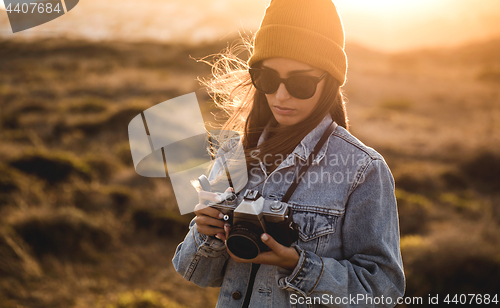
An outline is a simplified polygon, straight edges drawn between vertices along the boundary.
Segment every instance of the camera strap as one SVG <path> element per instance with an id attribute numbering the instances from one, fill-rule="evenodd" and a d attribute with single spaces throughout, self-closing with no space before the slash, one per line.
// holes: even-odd
<path id="1" fill-rule="evenodd" d="M 256 264 L 252 263 L 251 266 L 251 273 L 247 287 L 244 300 L 242 307 L 243 308 L 248 308 L 249 306 L 250 300 L 252 293 L 255 280 L 257 272 L 260 267 L 261 264 Z"/>
<path id="2" fill-rule="evenodd" d="M 293 180 L 291 185 L 285 194 L 281 201 L 287 203 L 290 198 L 293 194 L 296 188 L 312 163 L 314 159 L 324 144 L 328 139 L 331 134 L 332 134 L 336 127 L 335 123 L 333 120 L 330 125 L 325 131 L 320 139 L 315 146 L 313 150 L 308 157 L 306 163 L 301 168 L 296 176 Z"/>

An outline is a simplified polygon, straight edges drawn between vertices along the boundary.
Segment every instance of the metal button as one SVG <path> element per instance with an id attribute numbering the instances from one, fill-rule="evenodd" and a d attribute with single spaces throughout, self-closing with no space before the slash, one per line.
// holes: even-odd
<path id="1" fill-rule="evenodd" d="M 242 294 L 238 291 L 236 291 L 232 293 L 232 298 L 235 300 L 240 300 L 242 298 Z"/>
<path id="2" fill-rule="evenodd" d="M 282 203 L 278 201 L 273 201 L 270 206 L 271 211 L 276 212 L 280 211 L 283 207 Z"/>

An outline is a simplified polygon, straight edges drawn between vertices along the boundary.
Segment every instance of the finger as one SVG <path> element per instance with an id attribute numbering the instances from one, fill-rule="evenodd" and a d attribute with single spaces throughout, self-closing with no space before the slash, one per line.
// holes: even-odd
<path id="1" fill-rule="evenodd" d="M 224 221 L 207 216 L 203 215 L 195 217 L 195 221 L 197 225 L 205 225 L 217 227 L 221 229 L 221 232 L 224 232 Z"/>
<path id="2" fill-rule="evenodd" d="M 225 234 L 223 233 L 218 233 L 214 236 L 217 238 L 223 241 L 224 242 L 225 242 L 227 238 Z"/>
<path id="3" fill-rule="evenodd" d="M 194 211 L 195 215 L 199 216 L 203 216 L 203 215 L 212 217 L 216 219 L 222 219 L 224 216 L 220 211 L 216 209 L 201 203 L 200 203 L 196 205 Z"/>
<path id="4" fill-rule="evenodd" d="M 234 192 L 234 189 L 232 187 L 228 187 L 225 191 L 225 193 Z"/>
<path id="5" fill-rule="evenodd" d="M 263 233 L 261 236 L 261 238 L 262 242 L 266 245 L 274 252 L 278 255 L 280 256 L 282 255 L 286 255 L 287 247 L 284 246 L 279 243 L 267 233 Z"/>

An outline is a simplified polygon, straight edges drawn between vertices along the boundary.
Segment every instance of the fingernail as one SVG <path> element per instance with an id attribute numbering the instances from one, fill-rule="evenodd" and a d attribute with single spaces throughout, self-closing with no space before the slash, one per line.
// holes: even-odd
<path id="1" fill-rule="evenodd" d="M 223 219 L 224 215 L 223 213 L 219 213 L 218 217 L 220 218 L 218 219 Z"/>
<path id="2" fill-rule="evenodd" d="M 222 201 L 222 197 L 219 195 L 218 194 L 215 198 L 217 202 L 221 202 Z"/>
<path id="3" fill-rule="evenodd" d="M 220 240 L 222 239 L 216 234 L 215 237 Z"/>
<path id="4" fill-rule="evenodd" d="M 268 238 L 267 234 L 263 233 L 261 236 L 262 241 L 267 241 L 268 239 Z"/>

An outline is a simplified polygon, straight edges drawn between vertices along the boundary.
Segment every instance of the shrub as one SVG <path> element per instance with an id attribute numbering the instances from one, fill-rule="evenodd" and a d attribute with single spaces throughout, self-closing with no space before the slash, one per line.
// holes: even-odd
<path id="1" fill-rule="evenodd" d="M 89 181 L 91 177 L 91 171 L 88 165 L 84 163 L 72 154 L 67 152 L 53 152 L 39 151 L 35 150 L 10 161 L 10 165 L 26 173 L 35 175 L 51 184 L 53 184 L 67 180 L 72 175 L 77 175 Z"/>
<path id="2" fill-rule="evenodd" d="M 14 111 L 12 111 L 18 114 L 33 113 L 45 113 L 49 112 L 49 108 L 42 102 L 35 100 L 30 101 L 30 102 L 23 104 Z"/>
<path id="3" fill-rule="evenodd" d="M 410 109 L 412 105 L 412 103 L 409 99 L 403 98 L 388 98 L 383 100 L 379 103 L 380 108 L 384 109 L 400 111 L 406 111 Z"/>
<path id="4" fill-rule="evenodd" d="M 78 208 L 88 213 L 101 211 L 104 209 L 109 209 L 112 202 L 109 195 L 105 193 L 101 190 L 94 190 L 87 188 L 82 187 L 78 187 L 73 190 L 73 204 Z"/>
<path id="5" fill-rule="evenodd" d="M 109 248 L 113 243 L 113 235 L 105 225 L 96 223 L 95 220 L 74 208 L 63 208 L 57 211 L 46 211 L 37 213 L 33 213 L 24 217 L 18 221 L 13 223 L 13 227 L 23 240 L 31 246 L 35 255 L 39 258 L 48 254 L 64 259 L 88 261 L 92 259 L 96 251 L 103 251 Z"/>
<path id="6" fill-rule="evenodd" d="M 182 236 L 186 234 L 188 230 L 188 217 L 180 216 L 177 214 L 172 213 L 165 210 L 151 209 L 136 209 L 131 216 L 136 230 L 145 230 L 161 237 L 173 237 Z"/>
<path id="7" fill-rule="evenodd" d="M 133 161 L 132 159 L 130 145 L 128 141 L 123 141 L 115 146 L 114 148 L 114 152 L 115 154 L 124 165 L 129 166 L 133 166 Z"/>
<path id="8" fill-rule="evenodd" d="M 186 306 L 178 304 L 178 303 L 165 297 L 165 296 L 158 292 L 147 290 L 143 291 L 139 290 L 129 291 L 119 294 L 116 303 L 108 305 L 108 307 L 113 308 L 185 308 Z"/>
<path id="9" fill-rule="evenodd" d="M 40 277 L 42 273 L 41 269 L 38 263 L 31 257 L 29 247 L 17 236 L 13 230 L 7 227 L 3 227 L 0 231 L 0 277 L 11 276 L 22 278 L 31 276 Z"/>
<path id="10" fill-rule="evenodd" d="M 400 224 L 400 230 L 401 234 L 421 234 L 427 231 L 427 226 L 430 216 L 430 212 L 432 208 L 431 202 L 423 196 L 399 190 L 396 190 L 396 194 Z"/>
<path id="11" fill-rule="evenodd" d="M 498 251 L 483 248 L 489 244 L 479 241 L 473 242 L 467 241 L 460 237 L 456 237 L 438 243 L 423 245 L 411 252 L 408 246 L 402 245 L 402 250 L 407 276 L 407 285 L 406 296 L 422 296 L 426 298 L 428 294 L 438 294 L 441 301 L 448 294 L 498 294 L 498 281 L 500 281 L 500 255 Z"/>
<path id="12" fill-rule="evenodd" d="M 86 121 L 82 121 L 73 125 L 71 128 L 81 130 L 86 136 L 93 136 L 106 131 L 118 131 L 127 132 L 127 128 L 129 123 L 132 119 L 143 111 L 149 107 L 147 106 L 133 105 L 126 107 L 99 117 L 99 118 Z"/>
<path id="13" fill-rule="evenodd" d="M 96 174 L 101 181 L 108 181 L 117 171 L 121 167 L 117 160 L 112 157 L 98 154 L 90 154 L 85 156 L 83 160 L 92 170 L 94 174 Z"/>
<path id="14" fill-rule="evenodd" d="M 489 69 L 485 69 L 477 75 L 477 80 L 484 82 L 499 83 L 500 83 L 500 71 L 498 70 Z"/>
<path id="15" fill-rule="evenodd" d="M 425 194 L 434 192 L 442 187 L 441 179 L 441 175 L 443 167 L 429 162 L 414 162 L 410 163 L 398 164 L 394 170 L 394 175 L 396 186 L 396 188 L 402 189 L 409 192 Z"/>
<path id="16" fill-rule="evenodd" d="M 98 189 L 78 188 L 73 191 L 73 202 L 76 207 L 86 212 L 98 212 L 105 209 L 112 210 L 116 216 L 121 217 L 129 208 L 132 202 L 136 197 L 135 193 L 128 188 L 122 186 L 114 185 L 112 186 L 105 186 Z"/>
<path id="17" fill-rule="evenodd" d="M 3 164 L 0 164 L 0 206 L 7 203 L 11 200 L 11 194 L 20 190 L 20 184 L 18 178 L 19 178 L 18 173 L 14 170 Z"/>
<path id="18" fill-rule="evenodd" d="M 92 113 L 99 113 L 107 110 L 107 106 L 105 101 L 99 98 L 92 97 L 90 96 L 81 101 L 80 103 L 71 105 L 68 109 L 70 112 L 77 113 L 83 113 L 87 114 Z"/>
<path id="19" fill-rule="evenodd" d="M 469 159 L 462 163 L 460 167 L 462 172 L 470 179 L 472 184 L 479 190 L 484 191 L 498 191 L 500 188 L 500 177 L 498 176 L 500 173 L 500 156 L 490 151 L 481 151 Z"/>
<path id="20" fill-rule="evenodd" d="M 134 193 L 128 188 L 121 186 L 109 186 L 104 190 L 108 195 L 112 201 L 113 209 L 114 213 L 119 217 L 123 215 L 128 209 L 131 205 L 132 201 L 136 199 L 135 193 Z"/>
<path id="21" fill-rule="evenodd" d="M 441 178 L 445 184 L 447 188 L 454 190 L 462 190 L 467 188 L 468 186 L 467 178 L 464 176 L 462 172 L 455 170 L 448 170 L 441 175 Z"/>

